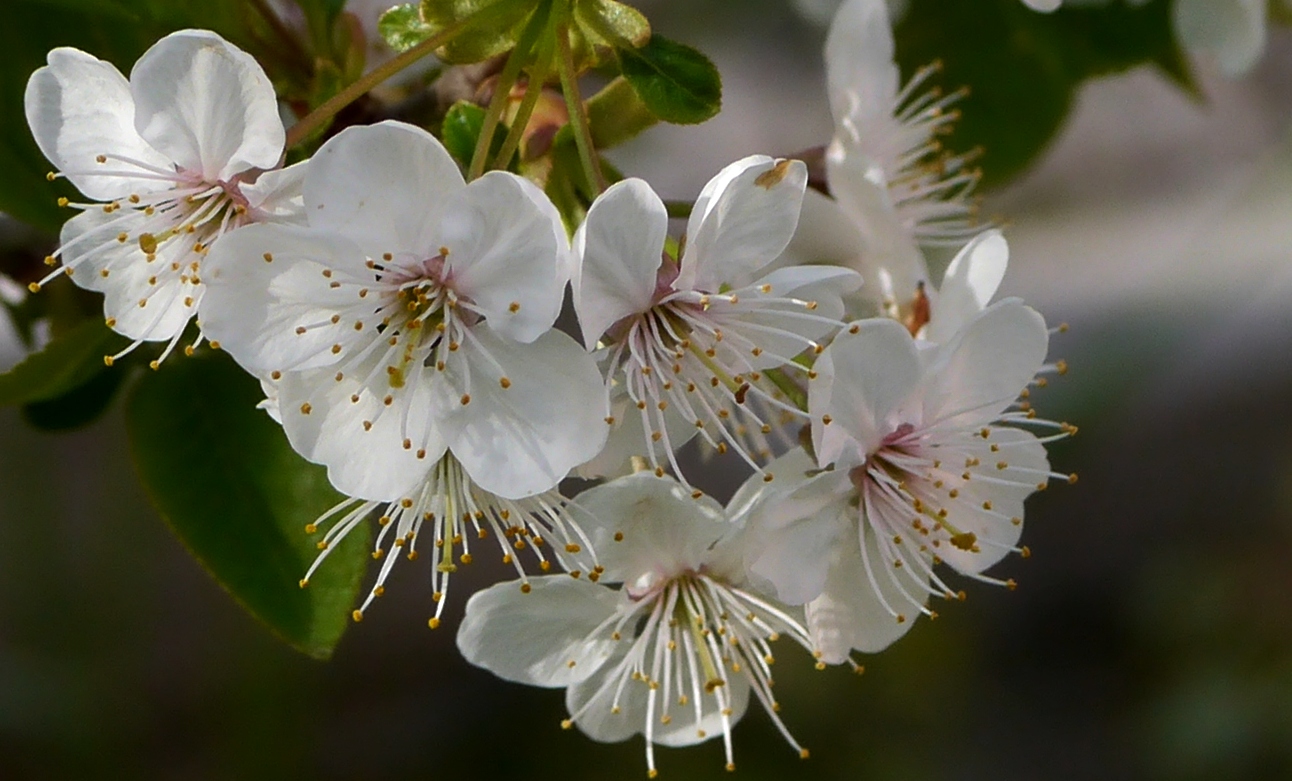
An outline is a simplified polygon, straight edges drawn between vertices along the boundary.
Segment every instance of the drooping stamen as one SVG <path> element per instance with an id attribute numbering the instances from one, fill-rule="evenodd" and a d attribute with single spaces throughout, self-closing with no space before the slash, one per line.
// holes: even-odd
<path id="1" fill-rule="evenodd" d="M 607 638 L 630 644 L 623 653 L 612 656 L 599 688 L 562 723 L 567 729 L 608 698 L 611 714 L 618 714 L 624 696 L 644 696 L 646 715 L 641 730 L 646 739 L 646 760 L 650 776 L 656 773 L 654 750 L 656 727 L 673 722 L 672 706 L 685 707 L 698 727 L 709 713 L 716 714 L 721 725 L 727 768 L 734 768 L 732 733 L 732 685 L 737 675 L 749 686 L 788 743 L 804 758 L 808 752 L 795 740 L 779 716 L 779 707 L 772 693 L 770 643 L 785 634 L 811 652 L 813 647 L 806 629 L 780 609 L 753 594 L 704 573 L 689 572 L 657 583 L 624 603 L 618 611 L 588 634 L 587 643 Z M 621 633 L 631 625 L 639 628 L 634 636 L 626 639 Z M 696 737 L 703 739 L 709 737 L 701 728 Z M 628 687 L 645 686 L 644 691 Z"/>

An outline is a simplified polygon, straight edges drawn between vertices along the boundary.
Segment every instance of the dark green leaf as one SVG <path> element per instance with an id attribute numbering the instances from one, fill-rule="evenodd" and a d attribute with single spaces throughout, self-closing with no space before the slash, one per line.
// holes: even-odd
<path id="1" fill-rule="evenodd" d="M 22 408 L 22 416 L 28 423 L 36 428 L 48 431 L 64 431 L 79 428 L 94 422 L 108 409 L 128 375 L 128 369 L 100 371 L 87 382 L 57 397 L 28 404 Z"/>
<path id="2" fill-rule="evenodd" d="M 390 8 L 380 16 L 378 27 L 379 33 L 388 45 L 397 52 L 402 52 L 414 47 L 431 36 L 435 29 L 423 21 L 416 5 L 406 4 Z"/>
<path id="3" fill-rule="evenodd" d="M 1184 86 L 1191 85 L 1186 63 L 1173 38 L 1168 0 L 1152 0 L 1140 8 L 1117 2 L 1097 7 L 1064 8 L 1050 15 L 1033 12 L 1017 0 L 913 0 L 909 11 L 895 30 L 898 60 L 907 78 L 929 63 L 941 62 L 944 71 L 927 85 L 952 90 L 968 86 L 969 95 L 955 104 L 964 115 L 945 144 L 955 150 L 983 149 L 984 186 L 999 185 L 1020 173 L 1055 136 L 1070 108 L 1075 90 L 1083 80 L 1153 63 Z"/>
<path id="4" fill-rule="evenodd" d="M 95 319 L 83 322 L 51 340 L 42 351 L 32 354 L 8 372 L 0 375 L 0 405 L 24 404 L 58 397 L 86 383 L 105 371 L 104 356 L 115 353 L 125 344 L 125 340 L 108 329 L 101 320 Z"/>
<path id="5" fill-rule="evenodd" d="M 629 48 L 619 49 L 619 56 L 622 75 L 632 86 L 648 109 L 664 121 L 679 124 L 697 124 L 715 116 L 721 108 L 721 80 L 717 69 L 710 60 L 697 50 L 654 34 L 646 45 L 638 49 Z"/>
<path id="6" fill-rule="evenodd" d="M 126 417 L 132 455 L 153 504 L 187 548 L 241 604 L 293 647 L 317 658 L 328 657 L 344 631 L 369 557 L 367 528 L 357 529 L 335 548 L 304 590 L 297 585 L 318 552 L 314 540 L 302 530 L 339 501 L 322 468 L 305 462 L 290 447 L 280 427 L 255 406 L 262 396 L 259 385 L 221 353 L 212 356 L 167 361 L 158 372 L 145 374 L 127 401 Z"/>

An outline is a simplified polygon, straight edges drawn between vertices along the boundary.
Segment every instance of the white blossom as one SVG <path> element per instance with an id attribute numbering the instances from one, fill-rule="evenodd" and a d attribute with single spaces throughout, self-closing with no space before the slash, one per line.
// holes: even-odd
<path id="1" fill-rule="evenodd" d="M 846 0 L 833 21 L 825 48 L 828 94 L 836 131 L 826 153 L 826 174 L 832 199 L 811 190 L 806 194 L 800 226 L 786 254 L 793 262 L 826 262 L 858 269 L 866 280 L 849 312 L 860 317 L 884 314 L 903 320 L 909 317 L 922 285 L 930 278 L 921 245 L 959 246 L 978 232 L 973 192 L 980 175 L 969 166 L 975 154 L 953 155 L 944 152 L 939 139 L 960 115 L 951 107 L 963 92 L 944 94 L 936 88 L 921 91 L 939 65 L 926 66 L 901 87 L 887 5 L 883 0 Z"/>
<path id="2" fill-rule="evenodd" d="M 291 222 L 299 220 L 301 166 L 277 170 L 282 162 L 285 134 L 272 84 L 253 58 L 209 31 L 185 30 L 168 35 L 149 49 L 134 66 L 129 81 L 112 65 L 74 48 L 55 48 L 28 82 L 25 98 L 26 116 L 38 146 L 60 172 L 88 198 L 86 203 L 59 202 L 82 211 L 63 225 L 60 247 L 45 262 L 63 266 L 32 287 L 33 291 L 62 271 L 80 286 L 105 293 L 104 311 L 110 327 L 135 341 L 126 351 L 145 341 L 167 341 L 166 355 L 177 344 L 201 300 L 204 259 L 209 249 L 230 231 L 252 222 Z"/>
<path id="3" fill-rule="evenodd" d="M 807 623 L 827 662 L 843 661 L 851 649 L 876 652 L 904 634 L 917 614 L 934 614 L 926 605 L 929 596 L 960 597 L 936 574 L 935 567 L 943 562 L 962 574 L 992 583 L 1013 585 L 981 573 L 1009 553 L 1019 551 L 1024 499 L 1053 478 L 1073 479 L 1050 471 L 1044 443 L 1068 435 L 1074 428 L 1038 418 L 1027 403 L 1016 403 L 1045 366 L 1048 333 L 1041 316 L 1014 298 L 985 308 L 947 343 L 922 349 L 903 326 L 886 319 L 863 320 L 846 329 L 819 358 L 809 393 L 815 461 L 802 452 L 791 453 L 772 466 L 786 474 L 779 491 L 765 492 L 775 511 L 762 517 L 760 534 L 785 537 L 749 564 L 753 572 L 772 584 L 779 598 L 791 602 L 807 601 Z M 1042 439 L 1019 427 L 1027 425 L 1056 430 Z"/>
<path id="4" fill-rule="evenodd" d="M 472 596 L 458 635 L 458 646 L 468 660 L 510 681 L 566 690 L 567 728 L 575 725 L 595 740 L 614 743 L 642 733 L 650 776 L 655 776 L 654 745 L 684 746 L 723 736 L 729 769 L 733 769 L 731 726 L 743 716 L 752 691 L 794 749 L 807 756 L 782 723 L 772 691 L 772 642 L 785 635 L 811 651 L 812 646 L 799 619 L 791 611 L 747 588 L 741 567 L 744 525 L 707 497 L 695 499 L 676 481 L 641 472 L 586 491 L 575 502 L 595 520 L 587 525 L 605 568 L 601 583 L 622 583 L 620 590 L 562 576 L 535 578 L 526 593 L 504 582 Z"/>
<path id="5" fill-rule="evenodd" d="M 840 326 L 841 296 L 861 282 L 851 270 L 825 267 L 786 267 L 758 276 L 782 252 L 794 230 L 806 181 L 803 163 L 754 155 L 728 166 L 706 185 L 693 209 L 677 262 L 666 253 L 668 219 L 664 204 L 645 182 L 633 178 L 616 184 L 597 199 L 575 237 L 574 300 L 587 348 L 600 346 L 618 432 L 612 439 L 612 453 L 644 455 L 661 475 L 666 462 L 680 475 L 673 451 L 697 434 L 720 453 L 732 448 L 757 470 L 761 442 L 785 416 L 804 421 L 804 414 L 775 382 L 795 383 L 809 371 L 793 360 L 802 353 L 820 351 L 824 339 Z M 604 459 L 606 472 L 624 468 L 626 458 Z M 623 447 L 623 434 L 637 440 Z"/>
<path id="6" fill-rule="evenodd" d="M 468 530 L 492 529 L 504 547 L 515 534 L 554 534 L 560 542 L 578 546 L 578 534 L 554 488 L 570 469 L 597 454 L 607 437 L 601 377 L 589 355 L 572 338 L 551 329 L 565 289 L 569 245 L 554 208 L 538 188 L 516 175 L 494 171 L 467 185 L 445 148 L 427 132 L 406 124 L 387 122 L 347 129 L 326 143 L 310 162 L 303 185 L 307 226 L 254 225 L 227 237 L 213 253 L 201 315 L 205 332 L 249 371 L 271 382 L 277 412 L 293 446 L 309 460 L 326 465 L 331 483 L 352 498 L 319 521 L 336 521 L 320 546 L 323 552 L 377 507 L 386 506 L 374 556 L 384 556 L 386 544 L 413 553 L 415 536 L 427 522 L 444 552 L 436 571 L 447 577 Z M 394 559 L 386 562 L 374 593 L 378 593 Z"/>

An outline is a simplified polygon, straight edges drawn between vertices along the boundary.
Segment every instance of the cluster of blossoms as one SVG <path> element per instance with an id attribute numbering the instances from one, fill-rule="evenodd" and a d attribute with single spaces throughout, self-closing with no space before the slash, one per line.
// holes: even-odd
<path id="1" fill-rule="evenodd" d="M 675 242 L 664 202 L 642 179 L 621 180 L 598 195 L 572 238 L 545 193 L 521 175 L 496 170 L 468 181 L 440 141 L 421 128 L 393 121 L 344 129 L 301 164 L 283 168 L 285 137 L 271 84 L 253 59 L 210 32 L 186 31 L 167 36 L 144 55 L 127 81 L 113 66 L 73 49 L 56 49 L 28 84 L 27 116 L 42 151 L 85 196 L 49 261 L 83 287 L 104 292 L 107 324 L 133 340 L 165 342 L 162 360 L 190 329 L 229 354 L 264 385 L 266 407 L 301 457 L 322 465 L 345 500 L 308 527 L 320 550 L 301 587 L 350 531 L 375 522 L 378 574 L 353 619 L 361 619 L 399 559 L 430 552 L 435 628 L 447 603 L 451 576 L 489 536 L 519 577 L 471 596 L 457 638 L 465 658 L 510 680 L 566 690 L 570 725 L 603 742 L 643 734 L 652 775 L 655 743 L 678 747 L 722 736 L 732 765 L 732 727 L 755 697 L 795 749 L 807 756 L 777 715 L 771 643 L 789 637 L 821 668 L 886 648 L 931 609 L 930 597 L 961 598 L 942 570 L 1012 587 L 983 572 L 1019 547 L 1024 499 L 1053 479 L 1044 444 L 1073 430 L 1038 418 L 1025 398 L 1042 373 L 1064 369 L 1045 362 L 1050 332 L 1040 315 L 1014 298 L 991 303 L 1009 255 L 1001 232 L 975 224 L 971 158 L 944 154 L 935 139 L 954 118 L 955 95 L 923 90 L 932 68 L 901 85 L 884 0 L 848 0 L 837 17 L 825 52 L 837 132 L 826 155 L 830 197 L 807 189 L 808 168 L 801 162 L 754 155 L 726 166 L 705 186 Z M 694 487 L 676 452 L 693 439 L 745 461 L 754 473 L 725 508 Z M 961 247 L 935 287 L 922 252 L 928 245 Z M 582 343 L 554 327 L 569 287 Z M 558 490 L 570 474 L 607 479 L 571 499 Z"/>

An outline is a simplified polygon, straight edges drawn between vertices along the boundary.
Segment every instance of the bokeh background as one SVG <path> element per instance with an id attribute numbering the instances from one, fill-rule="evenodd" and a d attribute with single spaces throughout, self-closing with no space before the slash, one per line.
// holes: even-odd
<path id="1" fill-rule="evenodd" d="M 1197 62 L 1201 96 L 1188 96 L 1149 68 L 1089 83 L 1061 133 L 1027 175 L 987 197 L 986 210 L 1005 219 L 1014 257 L 1004 287 L 1071 329 L 1052 344 L 1072 370 L 1034 397 L 1042 413 L 1081 425 L 1080 436 L 1052 448 L 1057 468 L 1081 474 L 1077 486 L 1058 486 L 1030 500 L 1024 539 L 1035 555 L 1002 563 L 995 574 L 1020 581 L 1016 592 L 973 584 L 967 603 L 947 606 L 882 655 L 865 658 L 866 674 L 814 670 L 806 654 L 783 651 L 776 670 L 785 721 L 813 754 L 805 763 L 785 746 L 765 716 L 753 708 L 735 733 L 738 778 L 1156 780 L 1292 779 L 1292 136 L 1292 35 L 1275 28 L 1264 60 L 1245 80 L 1229 81 Z M 461 601 L 438 632 L 425 629 L 430 597 L 423 570 L 398 567 L 384 601 L 345 637 L 331 662 L 315 662 L 284 647 L 233 602 L 158 520 L 131 472 L 120 408 L 90 428 L 61 436 L 36 433 L 11 409 L 0 409 L 0 779 L 611 779 L 644 777 L 641 740 L 603 746 L 557 726 L 564 713 L 562 693 L 507 684 L 463 663 L 452 644 Z M 721 165 L 749 152 L 789 153 L 824 142 L 831 131 L 819 52 L 824 32 L 782 1 L 659 0 L 641 4 L 658 30 L 708 52 L 725 74 L 725 112 L 700 128 L 657 127 L 613 157 L 627 172 L 647 177 L 667 198 L 691 198 Z M 663 779 L 723 777 L 720 742 L 659 753 Z M 45 240 L 7 223 L 2 251 L 25 251 Z M 742 478 L 736 463 L 709 485 L 720 496 Z M 506 573 L 480 564 L 467 573 L 481 586 Z"/>

